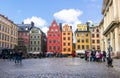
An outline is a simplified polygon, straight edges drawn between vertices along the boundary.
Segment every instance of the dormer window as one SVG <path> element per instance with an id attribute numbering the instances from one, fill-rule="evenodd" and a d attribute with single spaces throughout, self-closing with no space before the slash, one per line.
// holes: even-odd
<path id="1" fill-rule="evenodd" d="M 28 30 L 28 28 L 24 29 L 27 30 Z"/>

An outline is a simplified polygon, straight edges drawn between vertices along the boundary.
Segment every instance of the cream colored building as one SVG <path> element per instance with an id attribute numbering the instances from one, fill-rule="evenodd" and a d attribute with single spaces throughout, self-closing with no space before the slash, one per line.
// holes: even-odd
<path id="1" fill-rule="evenodd" d="M 17 25 L 13 23 L 13 22 L 3 15 L 0 14 L 0 48 L 6 48 L 13 49 L 15 45 L 19 44 L 18 43 L 18 29 Z"/>
<path id="2" fill-rule="evenodd" d="M 102 50 L 108 51 L 107 50 L 109 46 L 109 44 L 112 48 L 112 52 L 114 56 L 120 56 L 120 0 L 103 0 L 102 11 L 103 16 L 104 16 L 100 24 L 101 30 L 101 34 L 103 35 L 101 39 L 102 41 L 101 40 Z"/>
<path id="3" fill-rule="evenodd" d="M 91 25 L 89 29 L 91 32 L 91 42 L 92 50 L 94 48 L 96 50 L 101 50 L 101 48 L 100 44 L 101 40 L 99 39 L 101 39 L 100 30 L 100 26 L 92 24 L 92 27 Z"/>

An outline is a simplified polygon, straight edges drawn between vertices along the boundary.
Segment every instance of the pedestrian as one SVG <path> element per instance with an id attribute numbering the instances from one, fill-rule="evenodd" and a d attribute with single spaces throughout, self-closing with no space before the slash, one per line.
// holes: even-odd
<path id="1" fill-rule="evenodd" d="M 100 58 L 100 52 L 98 50 L 96 53 L 96 61 L 99 62 Z"/>
<path id="2" fill-rule="evenodd" d="M 91 56 L 90 61 L 96 61 L 96 52 L 94 48 L 93 49 L 91 52 Z"/>
<path id="3" fill-rule="evenodd" d="M 75 52 L 72 52 L 72 56 L 74 59 L 75 55 Z"/>
<path id="4" fill-rule="evenodd" d="M 106 62 L 106 51 L 103 51 L 103 62 Z"/>
<path id="5" fill-rule="evenodd" d="M 112 63 L 113 61 L 112 57 L 111 59 L 111 54 L 109 50 L 109 48 L 106 54 L 107 62 L 107 66 L 109 67 L 113 67 Z"/>

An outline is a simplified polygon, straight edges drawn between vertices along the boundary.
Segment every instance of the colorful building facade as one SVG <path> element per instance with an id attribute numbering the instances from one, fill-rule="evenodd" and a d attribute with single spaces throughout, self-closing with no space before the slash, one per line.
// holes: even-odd
<path id="1" fill-rule="evenodd" d="M 24 24 L 22 21 L 22 24 L 17 24 L 18 26 L 18 45 L 21 46 L 25 46 L 27 50 L 28 53 L 30 50 L 30 33 L 31 27 L 32 29 L 34 27 L 34 23 L 32 21 L 31 24 Z"/>
<path id="2" fill-rule="evenodd" d="M 76 52 L 77 54 L 82 53 L 84 53 L 85 50 L 91 50 L 91 34 L 89 30 L 89 28 L 87 24 L 79 24 L 78 23 L 77 28 L 75 32 L 76 42 Z"/>
<path id="3" fill-rule="evenodd" d="M 73 50 L 72 50 L 73 36 L 72 30 L 72 26 L 70 26 L 67 24 L 63 26 L 62 33 L 62 54 L 67 54 L 71 55 Z"/>
<path id="4" fill-rule="evenodd" d="M 100 30 L 100 26 L 97 25 L 97 26 L 93 24 L 91 24 L 93 25 L 89 28 L 91 32 L 91 45 L 92 47 L 90 48 L 97 50 L 101 50 L 100 42 L 101 44 L 100 40 L 101 39 L 100 35 L 101 37 L 100 33 L 101 35 Z"/>
<path id="5" fill-rule="evenodd" d="M 14 45 L 18 45 L 18 26 L 15 24 L 13 22 L 3 15 L 0 14 L 0 48 L 5 48 L 12 49 L 16 46 Z"/>
<path id="6" fill-rule="evenodd" d="M 62 34 L 60 28 L 60 27 L 54 19 L 50 27 L 49 28 L 48 32 L 47 33 L 47 52 L 55 52 L 59 53 L 60 52 L 61 54 L 62 50 Z"/>

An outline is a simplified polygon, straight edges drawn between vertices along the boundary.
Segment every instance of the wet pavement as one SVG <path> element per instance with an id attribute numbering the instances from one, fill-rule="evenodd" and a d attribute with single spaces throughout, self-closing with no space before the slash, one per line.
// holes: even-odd
<path id="1" fill-rule="evenodd" d="M 22 61 L 22 64 L 15 64 L 15 63 L 8 60 L 4 60 L 6 61 L 0 59 L 0 78 L 120 78 L 120 71 L 118 70 L 117 69 L 117 65 L 116 65 L 112 68 L 110 68 L 106 67 L 106 63 L 90 62 L 86 62 L 85 60 L 78 58 L 44 58 L 42 59 L 26 59 Z M 117 62 L 116 60 L 115 62 Z"/>

